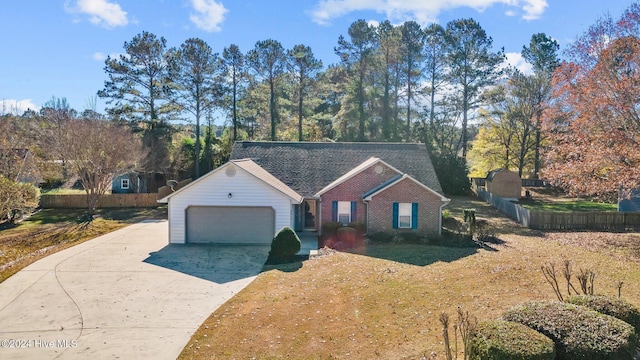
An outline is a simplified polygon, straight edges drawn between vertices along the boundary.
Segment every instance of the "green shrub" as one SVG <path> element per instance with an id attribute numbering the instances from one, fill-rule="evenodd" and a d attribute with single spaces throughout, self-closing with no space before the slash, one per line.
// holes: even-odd
<path id="1" fill-rule="evenodd" d="M 637 337 L 632 326 L 619 319 L 600 313 L 585 307 L 561 302 L 532 301 L 517 306 L 509 310 L 504 314 L 503 319 L 523 324 L 551 338 L 556 345 L 557 359 L 567 359 L 614 360 L 633 359 L 634 351 L 638 341 Z"/>
<path id="2" fill-rule="evenodd" d="M 566 302 L 577 305 L 585 306 L 591 309 L 607 315 L 609 315 L 624 321 L 634 327 L 636 334 L 640 336 L 640 311 L 628 302 L 618 299 L 605 296 L 595 295 L 574 295 L 565 299 Z"/>
<path id="3" fill-rule="evenodd" d="M 322 235 L 327 238 L 331 237 L 335 235 L 338 229 L 344 226 L 341 222 L 326 222 L 322 224 L 321 229 Z"/>
<path id="4" fill-rule="evenodd" d="M 271 244 L 271 249 L 269 253 L 269 261 L 273 263 L 286 262 L 293 260 L 301 248 L 301 242 L 294 230 L 291 228 L 286 226 L 279 231 L 274 238 Z"/>
<path id="5" fill-rule="evenodd" d="M 555 349 L 553 341 L 546 336 L 524 325 L 518 323 L 506 321 L 497 320 L 479 323 L 471 340 L 471 360 L 508 360 L 512 359 L 531 360 L 553 360 L 555 357 Z"/>
<path id="6" fill-rule="evenodd" d="M 405 231 L 407 232 L 402 232 L 398 234 L 401 238 L 403 243 L 420 244 L 427 242 L 426 240 L 426 236 L 424 234 L 413 231 Z"/>
<path id="7" fill-rule="evenodd" d="M 319 247 L 329 246 L 326 244 L 336 242 L 336 234 L 338 229 L 344 226 L 341 222 L 326 222 L 321 225 L 321 233 Z"/>
<path id="8" fill-rule="evenodd" d="M 447 229 L 442 229 L 442 235 L 439 237 L 433 237 L 429 239 L 429 243 L 433 245 L 449 247 L 460 248 L 477 248 L 478 244 L 475 243 L 472 238 L 465 234 L 457 231 L 451 231 Z"/>
<path id="9" fill-rule="evenodd" d="M 363 235 L 367 233 L 366 225 L 364 223 L 360 222 L 351 222 L 346 226 L 354 229 L 359 233 L 357 234 Z"/>
<path id="10" fill-rule="evenodd" d="M 394 235 L 393 233 L 385 232 L 376 232 L 378 233 L 368 234 L 369 241 L 370 239 L 371 243 L 389 243 L 393 241 Z"/>

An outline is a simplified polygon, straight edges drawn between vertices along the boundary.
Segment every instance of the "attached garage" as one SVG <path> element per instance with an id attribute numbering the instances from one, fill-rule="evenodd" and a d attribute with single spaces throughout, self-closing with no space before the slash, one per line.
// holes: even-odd
<path id="1" fill-rule="evenodd" d="M 270 207 L 248 207 L 202 206 L 189 206 L 186 213 L 186 243 L 236 243 L 240 244 L 253 243 L 270 243 L 275 232 L 275 210 Z"/>
<path id="2" fill-rule="evenodd" d="M 191 243 L 265 244 L 269 244 L 276 232 L 285 226 L 294 227 L 294 210 L 296 205 L 302 203 L 303 197 L 249 159 L 231 161 L 159 201 L 168 204 L 169 222 L 169 242 L 178 244 Z"/>

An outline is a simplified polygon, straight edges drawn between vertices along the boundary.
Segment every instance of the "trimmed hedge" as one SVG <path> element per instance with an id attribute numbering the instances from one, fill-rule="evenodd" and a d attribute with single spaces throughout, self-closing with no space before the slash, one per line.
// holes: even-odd
<path id="1" fill-rule="evenodd" d="M 551 338 L 556 345 L 557 359 L 622 360 L 626 359 L 632 360 L 638 339 L 632 326 L 614 317 L 599 313 L 586 307 L 560 302 L 538 301 L 532 301 L 517 306 L 509 310 L 504 314 L 503 319 L 523 324 Z"/>
<path id="2" fill-rule="evenodd" d="M 628 302 L 618 299 L 600 295 L 575 295 L 567 298 L 565 301 L 572 304 L 584 306 L 604 314 L 609 315 L 624 321 L 634 327 L 636 334 L 640 336 L 640 311 Z"/>
<path id="3" fill-rule="evenodd" d="M 360 222 L 351 222 L 346 226 L 356 230 L 360 236 L 364 235 L 367 231 L 366 226 L 364 223 Z"/>
<path id="4" fill-rule="evenodd" d="M 294 230 L 286 225 L 275 236 L 271 244 L 271 249 L 269 253 L 269 262 L 285 262 L 293 260 L 301 248 L 301 242 Z"/>
<path id="5" fill-rule="evenodd" d="M 498 320 L 492 321 L 480 322 L 471 341 L 471 349 L 470 360 L 509 360 L 513 359 L 528 360 L 553 360 L 555 357 L 555 351 L 554 342 L 546 336 L 522 324 L 513 322 Z"/>

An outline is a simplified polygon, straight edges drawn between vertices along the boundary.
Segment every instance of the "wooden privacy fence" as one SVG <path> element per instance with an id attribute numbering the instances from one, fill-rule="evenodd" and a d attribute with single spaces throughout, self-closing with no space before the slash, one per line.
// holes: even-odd
<path id="1" fill-rule="evenodd" d="M 521 179 L 521 183 L 523 187 L 548 187 L 549 185 L 548 181 L 537 179 Z M 472 191 L 480 187 L 486 187 L 486 178 L 471 178 L 472 186 Z"/>
<path id="2" fill-rule="evenodd" d="M 523 207 L 510 201 L 504 199 L 487 191 L 483 188 L 478 188 L 477 191 L 478 197 L 484 200 L 488 203 L 502 212 L 512 219 L 522 224 L 523 226 L 530 227 L 530 211 Z"/>
<path id="3" fill-rule="evenodd" d="M 141 193 L 137 194 L 106 194 L 102 196 L 98 204 L 98 208 L 144 207 L 156 207 L 160 205 L 157 202 L 157 193 Z M 82 194 L 71 194 L 69 195 L 42 195 L 40 198 L 40 208 L 82 208 L 87 207 L 86 195 Z"/>
<path id="4" fill-rule="evenodd" d="M 521 206 L 490 193 L 482 188 L 477 188 L 477 195 L 512 219 L 531 229 L 542 230 L 586 230 L 609 231 L 640 231 L 640 213 L 602 212 L 559 212 L 531 211 Z"/>
<path id="5" fill-rule="evenodd" d="M 541 230 L 588 230 L 621 231 L 640 231 L 640 213 L 602 212 L 536 212 L 530 212 L 530 228 Z"/>

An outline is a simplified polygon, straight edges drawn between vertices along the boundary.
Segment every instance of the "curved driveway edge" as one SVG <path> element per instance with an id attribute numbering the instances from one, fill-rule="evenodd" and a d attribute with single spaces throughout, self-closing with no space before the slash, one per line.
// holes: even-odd
<path id="1" fill-rule="evenodd" d="M 167 220 L 138 223 L 51 255 L 32 264 L 0 284 L 0 359 L 85 359 L 89 358 L 154 359 L 175 359 L 198 327 L 216 309 L 253 280 L 260 271 L 268 255 L 269 246 L 214 246 L 168 245 Z"/>

